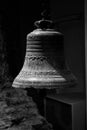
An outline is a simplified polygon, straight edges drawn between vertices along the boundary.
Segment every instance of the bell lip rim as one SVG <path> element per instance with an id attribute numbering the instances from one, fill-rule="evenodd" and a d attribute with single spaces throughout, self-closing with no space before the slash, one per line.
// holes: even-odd
<path id="1" fill-rule="evenodd" d="M 25 88 L 23 89 L 29 88 L 33 88 L 40 89 L 38 88 L 43 89 L 43 88 L 47 89 L 51 89 L 64 88 L 68 88 L 72 86 L 76 86 L 78 84 L 76 80 L 75 79 L 71 81 L 59 82 L 54 82 L 46 83 L 48 82 L 44 83 L 36 82 L 38 83 L 33 82 L 35 83 L 31 82 L 31 84 L 28 83 L 24 85 L 23 83 L 21 84 L 14 84 L 13 82 L 12 87 L 16 88 Z M 20 87 L 18 87 L 18 86 L 19 86 Z"/>

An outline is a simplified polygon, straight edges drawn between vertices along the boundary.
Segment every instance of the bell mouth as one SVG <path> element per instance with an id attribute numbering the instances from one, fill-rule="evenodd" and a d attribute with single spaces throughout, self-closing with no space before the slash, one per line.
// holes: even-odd
<path id="1" fill-rule="evenodd" d="M 76 80 L 74 80 L 74 79 L 70 81 L 66 81 L 65 79 L 61 78 L 59 82 L 58 78 L 54 79 L 56 80 L 52 80 L 52 78 L 48 79 L 50 78 L 47 79 L 46 77 L 46 79 L 40 78 L 39 79 L 35 78 L 30 78 L 30 80 L 28 80 L 26 79 L 25 81 L 21 79 L 20 81 L 16 79 L 14 81 L 12 86 L 16 88 L 30 88 L 34 87 L 32 88 L 43 89 L 43 88 L 50 89 L 55 89 L 53 88 L 58 89 L 64 88 L 68 87 L 66 88 L 74 86 L 77 84 Z"/>

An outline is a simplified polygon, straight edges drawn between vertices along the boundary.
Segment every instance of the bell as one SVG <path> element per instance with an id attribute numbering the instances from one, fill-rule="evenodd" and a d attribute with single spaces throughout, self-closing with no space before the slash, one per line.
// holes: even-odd
<path id="1" fill-rule="evenodd" d="M 64 52 L 63 47 L 63 35 L 59 32 L 58 32 L 54 29 L 51 28 L 52 22 L 52 21 L 42 19 L 42 20 L 34 22 L 37 27 L 37 29 L 36 29 L 27 35 L 27 40 L 26 53 L 25 57 L 24 64 L 20 72 L 16 78 L 15 78 L 13 83 L 12 86 L 16 88 L 28 88 L 32 87 L 35 88 L 40 89 L 44 88 L 49 89 L 59 88 L 72 86 L 75 85 L 76 81 L 76 79 L 75 77 L 68 68 L 65 64 Z M 56 52 L 51 52 L 50 48 L 49 50 L 47 44 L 58 44 L 58 53 L 59 61 L 57 67 L 57 69 L 51 62 L 49 54 L 52 54 Z"/>

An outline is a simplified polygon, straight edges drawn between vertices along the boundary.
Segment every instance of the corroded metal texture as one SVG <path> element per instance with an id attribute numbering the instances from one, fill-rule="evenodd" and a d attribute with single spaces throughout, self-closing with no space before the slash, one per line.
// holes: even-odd
<path id="1" fill-rule="evenodd" d="M 65 61 L 64 55 L 63 42 L 63 36 L 62 34 L 58 32 L 53 29 L 49 29 L 46 27 L 47 29 L 44 28 L 44 24 L 42 22 L 41 27 L 41 28 L 35 30 L 27 35 L 27 40 L 26 53 L 25 57 L 24 64 L 20 72 L 16 78 L 15 79 L 12 86 L 18 88 L 28 88 L 32 87 L 37 88 L 45 88 L 49 89 L 58 88 L 67 87 L 75 84 L 76 80 L 74 76 L 73 75 L 70 70 L 69 71 L 65 65 L 66 64 L 62 65 Z M 58 52 L 59 62 L 57 61 L 59 68 L 55 69 L 55 67 L 51 64 L 49 56 L 49 52 L 55 55 L 55 50 L 53 53 L 52 46 L 49 50 L 48 48 L 48 44 L 52 45 L 57 44 Z M 62 69 L 61 65 L 64 66 Z M 62 63 L 61 62 L 62 60 Z"/>

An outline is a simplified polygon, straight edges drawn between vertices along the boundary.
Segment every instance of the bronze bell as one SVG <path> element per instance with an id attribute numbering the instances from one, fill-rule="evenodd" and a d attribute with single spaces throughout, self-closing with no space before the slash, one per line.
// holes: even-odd
<path id="1" fill-rule="evenodd" d="M 25 57 L 24 64 L 20 72 L 15 79 L 12 86 L 16 88 L 30 88 L 30 87 L 42 89 L 41 88 L 51 89 L 56 88 L 68 87 L 73 85 L 76 83 L 76 79 L 74 76 L 65 64 L 65 59 L 63 53 L 63 48 L 61 49 L 62 44 L 63 46 L 63 35 L 55 30 L 50 28 L 50 27 L 52 24 L 52 22 L 51 21 L 42 19 L 42 20 L 35 22 L 35 24 L 38 28 L 27 35 L 27 42 L 26 53 Z M 59 46 L 57 47 L 61 47 L 57 50 L 59 50 L 58 56 L 60 60 L 58 63 L 58 65 L 57 70 L 54 65 L 51 64 L 50 59 L 48 55 L 49 53 L 49 49 L 46 53 L 44 46 L 45 44 L 45 48 L 48 43 L 51 44 L 55 44 L 56 42 Z M 61 65 L 64 66 L 65 67 L 61 67 Z M 62 63 L 60 61 L 64 61 Z M 63 63 L 63 65 L 61 64 Z"/>

